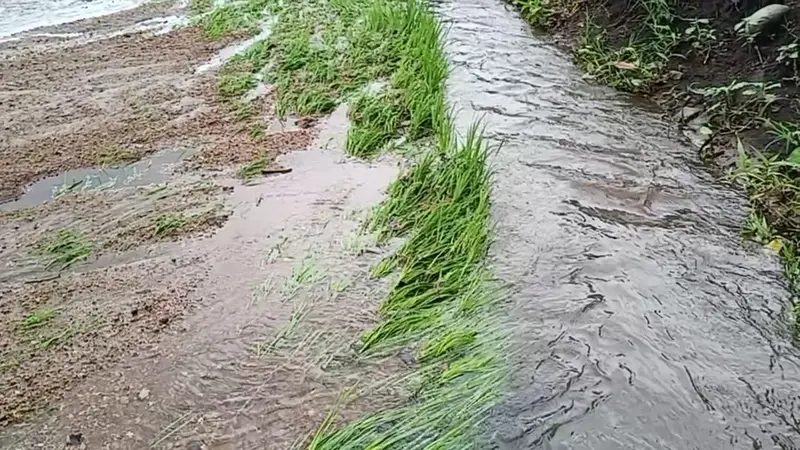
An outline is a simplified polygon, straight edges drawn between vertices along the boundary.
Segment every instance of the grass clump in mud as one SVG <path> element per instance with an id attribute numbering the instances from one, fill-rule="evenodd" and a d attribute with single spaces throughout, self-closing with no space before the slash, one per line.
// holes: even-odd
<path id="1" fill-rule="evenodd" d="M 447 67 L 442 47 L 442 28 L 424 2 L 411 1 L 362 2 L 358 0 L 339 0 L 329 3 L 306 3 L 324 11 L 331 8 L 339 14 L 324 14 L 322 42 L 328 29 L 346 36 L 350 46 L 360 38 L 383 50 L 345 55 L 331 51 L 322 61 L 314 60 L 313 67 L 330 67 L 333 71 L 352 70 L 348 65 L 339 68 L 334 56 L 365 63 L 380 54 L 387 58 L 369 77 L 389 76 L 389 86 L 379 92 L 363 92 L 353 104 L 347 150 L 356 156 L 373 156 L 393 136 L 404 134 L 411 140 L 433 134 L 433 146 L 389 188 L 389 197 L 374 212 L 368 225 L 381 242 L 396 236 L 406 238 L 404 245 L 381 263 L 382 276 L 395 269 L 400 276 L 380 308 L 381 323 L 361 336 L 360 351 L 363 357 L 376 357 L 405 347 L 417 352 L 418 366 L 404 379 L 413 385 L 414 397 L 399 407 L 371 414 L 337 428 L 335 410 L 330 414 L 307 445 L 314 450 L 380 448 L 412 449 L 433 448 L 470 448 L 480 437 L 487 411 L 498 402 L 506 368 L 505 336 L 496 319 L 499 298 L 483 261 L 490 242 L 489 205 L 490 173 L 486 163 L 487 149 L 476 126 L 471 129 L 462 143 L 457 141 L 443 93 Z M 332 86 L 312 77 L 306 83 L 294 84 L 306 75 L 286 78 L 283 107 L 297 110 L 320 104 L 303 95 L 338 101 L 345 92 L 366 85 L 367 78 L 347 86 Z M 306 40 L 282 41 L 287 50 L 297 43 L 298 55 L 309 55 L 317 51 L 306 46 Z M 304 63 L 293 71 L 311 68 L 306 60 L 285 59 Z M 370 33 L 351 34 L 362 26 Z M 289 15 L 286 23 L 293 23 L 299 15 Z M 310 38 L 310 27 L 301 32 Z M 332 36 L 327 38 L 332 43 L 339 41 Z"/>
<path id="2" fill-rule="evenodd" d="M 257 178 L 263 176 L 265 170 L 268 166 L 270 161 L 266 156 L 261 156 L 246 164 L 239 169 L 235 175 L 246 183 L 251 182 Z"/>
<path id="3" fill-rule="evenodd" d="M 41 310 L 35 311 L 25 316 L 19 323 L 19 328 L 24 331 L 28 331 L 42 326 L 55 317 L 56 311 L 52 309 L 43 309 Z"/>
<path id="4" fill-rule="evenodd" d="M 47 270 L 55 267 L 59 270 L 64 270 L 77 263 L 86 260 L 90 255 L 94 246 L 88 239 L 81 234 L 73 230 L 68 229 L 64 229 L 52 236 L 44 239 L 36 246 L 36 252 L 42 260 Z"/>
<path id="5" fill-rule="evenodd" d="M 195 15 L 194 21 L 201 26 L 207 36 L 214 39 L 233 34 L 257 35 L 261 23 L 270 12 L 266 9 L 272 0 L 251 0 L 226 3 L 219 7 L 212 9 L 210 3 L 204 0 L 192 2 L 192 8 Z"/>
<path id="6" fill-rule="evenodd" d="M 161 238 L 178 235 L 187 224 L 189 224 L 189 219 L 184 214 L 180 213 L 169 212 L 158 215 L 153 222 L 153 233 L 156 238 Z"/>

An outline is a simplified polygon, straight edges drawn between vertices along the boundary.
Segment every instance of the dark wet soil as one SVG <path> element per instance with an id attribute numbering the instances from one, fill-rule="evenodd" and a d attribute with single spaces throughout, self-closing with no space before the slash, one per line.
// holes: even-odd
<path id="1" fill-rule="evenodd" d="M 702 97 L 688 92 L 690 87 L 725 86 L 735 81 L 781 83 L 781 87 L 773 91 L 779 98 L 763 117 L 750 124 L 734 124 L 737 129 L 719 129 L 711 143 L 703 147 L 701 155 L 725 169 L 735 162 L 735 131 L 744 142 L 753 146 L 756 150 L 768 153 L 782 151 L 779 145 L 772 148 L 766 148 L 775 138 L 763 124 L 763 119 L 767 119 L 795 122 L 800 118 L 800 104 L 797 100 L 799 91 L 795 72 L 791 64 L 777 61 L 781 47 L 793 43 L 800 33 L 800 2 L 793 0 L 782 1 L 683 0 L 670 3 L 675 15 L 675 32 L 682 33 L 688 26 L 686 20 L 707 18 L 715 36 L 715 41 L 705 41 L 698 50 L 687 44 L 677 48 L 663 79 L 653 85 L 648 95 L 666 108 L 669 115 L 673 116 L 685 106 L 704 106 Z M 560 35 L 561 41 L 573 47 L 581 32 L 585 17 L 589 16 L 605 31 L 610 43 L 616 47 L 624 46 L 631 36 L 648 37 L 646 14 L 640 3 L 627 0 L 605 0 L 598 2 L 557 0 L 550 3 L 556 6 L 557 13 L 548 28 Z M 734 26 L 744 18 L 770 3 L 780 3 L 791 7 L 783 25 L 749 43 L 734 31 Z"/>

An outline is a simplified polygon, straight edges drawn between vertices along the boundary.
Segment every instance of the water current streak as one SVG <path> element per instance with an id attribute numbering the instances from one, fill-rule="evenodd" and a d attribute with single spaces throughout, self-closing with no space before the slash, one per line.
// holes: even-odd
<path id="1" fill-rule="evenodd" d="M 493 210 L 497 237 L 491 253 L 498 275 L 514 287 L 509 316 L 514 325 L 515 339 L 510 396 L 492 420 L 494 449 L 723 449 L 794 448 L 800 443 L 797 423 L 800 376 L 798 352 L 791 346 L 785 319 L 788 294 L 775 257 L 741 240 L 738 227 L 747 211 L 741 195 L 715 182 L 697 161 L 695 150 L 679 142 L 676 132 L 613 90 L 588 84 L 574 68 L 568 55 L 530 33 L 519 16 L 498 0 L 444 0 L 437 7 L 450 30 L 447 45 L 453 69 L 449 87 L 450 100 L 460 113 L 460 127 L 482 117 L 491 141 L 505 144 L 492 161 L 496 172 Z"/>

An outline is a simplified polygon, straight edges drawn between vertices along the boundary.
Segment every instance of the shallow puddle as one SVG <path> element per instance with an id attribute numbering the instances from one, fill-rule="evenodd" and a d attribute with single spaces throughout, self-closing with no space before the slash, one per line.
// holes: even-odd
<path id="1" fill-rule="evenodd" d="M 383 197 L 386 186 L 398 173 L 394 161 L 358 162 L 346 158 L 341 150 L 347 130 L 347 108 L 341 107 L 323 124 L 315 145 L 308 151 L 290 153 L 279 158 L 280 165 L 293 169 L 289 174 L 267 177 L 248 187 L 226 180 L 235 188 L 227 203 L 234 211 L 224 226 L 210 239 L 191 241 L 171 250 L 175 258 L 205 260 L 203 281 L 195 285 L 191 298 L 204 305 L 160 344 L 102 374 L 89 378 L 66 396 L 58 412 L 2 434 L 0 444 L 13 448 L 38 444 L 50 448 L 65 442 L 69 433 L 79 429 L 88 447 L 129 448 L 286 449 L 315 431 L 335 404 L 344 419 L 397 402 L 409 395 L 385 383 L 407 366 L 398 360 L 360 360 L 350 343 L 377 321 L 376 310 L 387 289 L 387 280 L 369 280 L 367 271 L 390 249 L 376 247 L 374 241 L 358 232 L 365 213 Z"/>
<path id="2" fill-rule="evenodd" d="M 164 182 L 170 178 L 178 164 L 184 159 L 196 153 L 196 149 L 186 148 L 168 148 L 160 150 L 152 155 L 134 163 L 115 168 L 69 170 L 62 174 L 44 178 L 27 187 L 23 195 L 17 200 L 0 204 L 0 211 L 9 211 L 38 205 L 68 193 L 90 190 L 105 190 L 123 187 L 132 187 Z"/>

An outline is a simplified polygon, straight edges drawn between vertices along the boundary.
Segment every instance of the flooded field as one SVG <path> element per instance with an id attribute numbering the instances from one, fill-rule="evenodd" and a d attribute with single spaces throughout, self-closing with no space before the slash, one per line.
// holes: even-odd
<path id="1" fill-rule="evenodd" d="M 737 193 L 713 180 L 674 130 L 624 96 L 585 82 L 562 52 L 530 33 L 519 17 L 498 0 L 436 1 L 435 12 L 448 31 L 443 39 L 428 10 L 403 16 L 406 4 L 383 10 L 356 1 L 338 15 L 328 2 L 312 0 L 284 5 L 239 1 L 236 20 L 214 13 L 213 5 L 113 1 L 3 2 L 0 32 L 0 123 L 0 339 L 0 447 L 140 449 L 574 448 L 579 449 L 796 448 L 800 443 L 794 418 L 800 359 L 787 324 L 789 297 L 776 255 L 739 237 L 745 202 Z M 421 50 L 393 44 L 389 37 L 406 33 Z M 489 152 L 473 127 L 480 119 Z M 284 14 L 260 16 L 268 6 Z M 396 34 L 371 34 L 383 26 Z"/>

